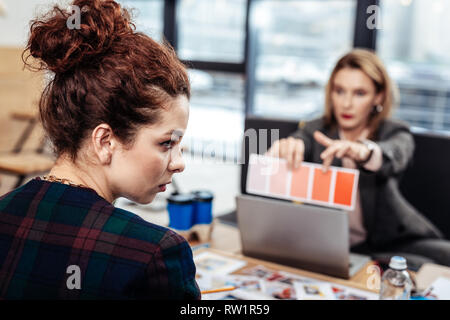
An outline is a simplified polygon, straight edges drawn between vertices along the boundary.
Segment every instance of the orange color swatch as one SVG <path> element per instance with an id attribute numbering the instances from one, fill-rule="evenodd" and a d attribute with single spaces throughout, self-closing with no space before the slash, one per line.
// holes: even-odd
<path id="1" fill-rule="evenodd" d="M 318 168 L 314 168 L 314 177 L 312 193 L 312 200 L 327 202 L 329 201 L 330 187 L 332 172 L 332 170 L 329 170 L 325 173 L 323 173 L 322 169 Z"/>
<path id="2" fill-rule="evenodd" d="M 309 175 L 311 168 L 307 166 L 301 165 L 300 167 L 292 172 L 292 179 L 290 195 L 293 197 L 302 198 L 307 198 L 308 185 L 309 179 Z"/>
<path id="3" fill-rule="evenodd" d="M 351 205 L 354 182 L 355 178 L 355 174 L 346 172 L 342 172 L 338 171 L 336 174 L 336 180 L 334 198 L 334 203 L 344 205 L 350 206 Z"/>

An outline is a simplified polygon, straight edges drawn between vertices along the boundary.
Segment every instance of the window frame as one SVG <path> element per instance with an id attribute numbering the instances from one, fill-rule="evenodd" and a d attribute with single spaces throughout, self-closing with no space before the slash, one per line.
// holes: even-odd
<path id="1" fill-rule="evenodd" d="M 255 55 L 253 42 L 252 31 L 249 24 L 250 12 L 252 4 L 260 0 L 246 0 L 244 48 L 244 61 L 241 63 L 235 63 L 215 61 L 187 60 L 181 61 L 191 68 L 204 71 L 223 72 L 228 72 L 245 77 L 244 100 L 244 112 L 245 116 L 254 114 L 255 73 L 256 69 L 255 62 Z M 379 6 L 381 0 L 352 0 L 356 2 L 353 41 L 353 48 L 364 48 L 376 50 L 377 36 L 377 32 L 376 28 L 372 29 L 367 28 L 366 21 L 370 15 L 366 11 L 368 6 L 375 5 Z M 178 34 L 176 12 L 179 0 L 164 0 L 163 27 L 163 36 L 177 51 L 178 45 Z"/>

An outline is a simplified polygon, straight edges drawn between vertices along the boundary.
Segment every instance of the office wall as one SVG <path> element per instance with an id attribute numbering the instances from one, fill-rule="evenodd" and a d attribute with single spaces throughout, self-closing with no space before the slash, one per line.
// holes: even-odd
<path id="1" fill-rule="evenodd" d="M 22 47 L 25 45 L 29 30 L 29 23 L 38 13 L 43 11 L 54 3 L 68 3 L 67 1 L 45 0 L 1 0 L 5 8 L 6 14 L 0 17 L 0 47 Z"/>
<path id="2" fill-rule="evenodd" d="M 39 98 L 42 91 L 42 74 L 24 70 L 21 55 L 28 37 L 30 20 L 32 19 L 40 12 L 51 5 L 55 1 L 45 0 L 1 0 L 5 10 L 5 14 L 0 17 L 0 127 L 0 150 L 5 151 L 10 150 L 14 145 L 24 128 L 26 123 L 22 121 L 12 121 L 12 112 L 36 112 Z"/>

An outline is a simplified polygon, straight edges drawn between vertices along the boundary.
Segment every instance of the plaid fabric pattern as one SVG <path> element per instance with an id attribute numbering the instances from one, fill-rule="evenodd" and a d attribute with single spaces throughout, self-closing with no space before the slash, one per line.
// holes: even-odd
<path id="1" fill-rule="evenodd" d="M 36 178 L 0 198 L 0 299 L 200 299 L 200 292 L 195 279 L 195 268 L 190 247 L 184 238 L 169 229 L 149 223 L 132 213 L 115 207 L 90 189 L 73 187 L 61 183 L 44 181 Z M 72 265 L 79 267 L 81 289 L 68 286 L 76 272 L 67 268 Z"/>

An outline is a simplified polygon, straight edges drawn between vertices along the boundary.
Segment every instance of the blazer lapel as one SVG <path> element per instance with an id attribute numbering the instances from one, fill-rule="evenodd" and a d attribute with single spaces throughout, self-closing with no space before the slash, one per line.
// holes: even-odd
<path id="1" fill-rule="evenodd" d="M 376 202 L 376 181 L 374 173 L 368 173 L 360 170 L 359 180 L 359 184 L 358 188 L 360 192 L 360 203 L 363 214 L 363 222 L 368 234 L 368 235 L 372 234 L 372 229 L 374 224 L 375 212 L 377 203 Z"/>

